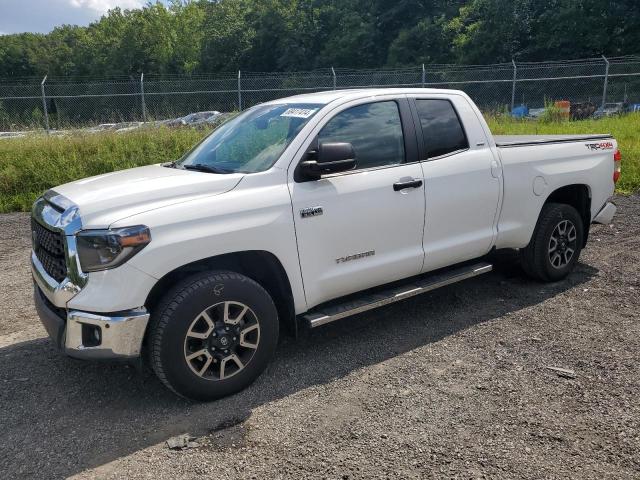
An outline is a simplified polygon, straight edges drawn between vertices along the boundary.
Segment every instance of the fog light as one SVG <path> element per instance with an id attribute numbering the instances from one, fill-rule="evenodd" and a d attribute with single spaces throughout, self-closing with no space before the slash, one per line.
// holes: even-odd
<path id="1" fill-rule="evenodd" d="M 101 345 L 102 341 L 102 334 L 101 329 L 99 326 L 88 324 L 82 324 L 82 343 L 84 347 L 95 347 Z"/>

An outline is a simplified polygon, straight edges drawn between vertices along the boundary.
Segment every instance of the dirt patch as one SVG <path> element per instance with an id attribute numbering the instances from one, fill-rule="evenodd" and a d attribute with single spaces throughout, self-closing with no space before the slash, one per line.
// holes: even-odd
<path id="1" fill-rule="evenodd" d="M 31 284 L 27 264 L 30 241 L 26 215 L 0 215 L 0 277 L 4 310 L 0 324 L 0 468 L 6 477 L 56 478 L 76 475 L 80 478 L 365 478 L 640 478 L 640 196 L 616 198 L 620 210 L 613 226 L 595 226 L 576 271 L 564 282 L 543 285 L 525 279 L 508 255 L 498 257 L 494 273 L 309 332 L 298 341 L 283 338 L 273 364 L 253 386 L 235 396 L 208 404 L 187 403 L 165 390 L 153 376 L 124 366 L 86 363 L 64 358 L 52 349 L 31 305 Z M 170 451 L 163 441 L 182 432 L 198 436 L 199 448 Z"/>

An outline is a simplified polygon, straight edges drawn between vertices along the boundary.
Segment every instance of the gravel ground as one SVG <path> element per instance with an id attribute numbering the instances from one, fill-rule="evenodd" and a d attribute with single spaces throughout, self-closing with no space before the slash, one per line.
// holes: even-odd
<path id="1" fill-rule="evenodd" d="M 508 255 L 499 257 L 494 273 L 308 332 L 300 340 L 284 339 L 271 366 L 253 386 L 237 395 L 207 405 L 183 401 L 164 389 L 152 374 L 121 365 L 84 363 L 63 357 L 53 349 L 33 310 L 27 264 L 29 244 L 28 218 L 23 214 L 0 215 L 0 280 L 5 313 L 0 319 L 0 470 L 2 478 L 222 478 L 583 478 L 605 479 L 640 478 L 640 299 L 640 196 L 618 197 L 619 213 L 613 226 L 597 226 L 575 272 L 564 282 L 547 285 L 524 280 Z M 168 449 L 164 441 L 183 432 L 197 437 L 198 447 L 177 451 Z M 576 378 L 563 378 L 547 366 L 573 369 Z"/>

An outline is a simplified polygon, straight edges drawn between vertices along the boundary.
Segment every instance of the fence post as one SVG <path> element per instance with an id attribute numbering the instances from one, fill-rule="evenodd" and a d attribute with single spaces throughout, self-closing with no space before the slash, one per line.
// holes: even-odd
<path id="1" fill-rule="evenodd" d="M 514 59 L 512 59 L 513 71 L 512 93 L 511 102 L 511 111 L 513 111 L 515 107 L 516 84 L 517 78 L 517 67 L 516 63 Z"/>
<path id="2" fill-rule="evenodd" d="M 140 78 L 140 82 L 141 102 L 142 114 L 143 122 L 147 122 L 147 116 L 145 99 L 144 88 L 144 74 L 142 71 Z"/>
<path id="3" fill-rule="evenodd" d="M 605 76 L 603 90 L 602 102 L 601 106 L 603 110 L 604 108 L 607 97 L 608 82 L 609 68 L 609 62 L 607 58 L 603 55 L 602 56 L 603 60 L 604 59 L 606 65 L 605 72 Z"/>
<path id="4" fill-rule="evenodd" d="M 423 62 L 422 67 L 422 88 L 425 88 L 426 80 L 426 72 L 425 65 Z"/>
<path id="5" fill-rule="evenodd" d="M 43 107 L 44 114 L 45 120 L 45 127 L 47 135 L 51 134 L 50 133 L 50 128 L 49 124 L 48 111 L 46 102 L 45 87 L 45 83 L 47 79 L 47 75 L 46 74 L 41 83 L 41 91 Z"/>
<path id="6" fill-rule="evenodd" d="M 335 71 L 333 67 L 331 67 L 333 83 L 333 90 L 336 90 L 337 82 L 336 75 Z"/>
<path id="7" fill-rule="evenodd" d="M 239 69 L 237 79 L 238 104 L 239 111 L 242 111 L 242 103 L 241 84 L 241 72 Z"/>

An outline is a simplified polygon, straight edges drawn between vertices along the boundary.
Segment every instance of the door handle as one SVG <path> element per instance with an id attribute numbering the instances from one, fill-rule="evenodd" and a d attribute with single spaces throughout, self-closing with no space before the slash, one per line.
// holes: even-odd
<path id="1" fill-rule="evenodd" d="M 393 187 L 394 191 L 400 191 L 409 188 L 418 188 L 422 186 L 423 185 L 423 181 L 418 179 L 414 180 L 402 182 L 397 182 L 393 184 Z"/>

